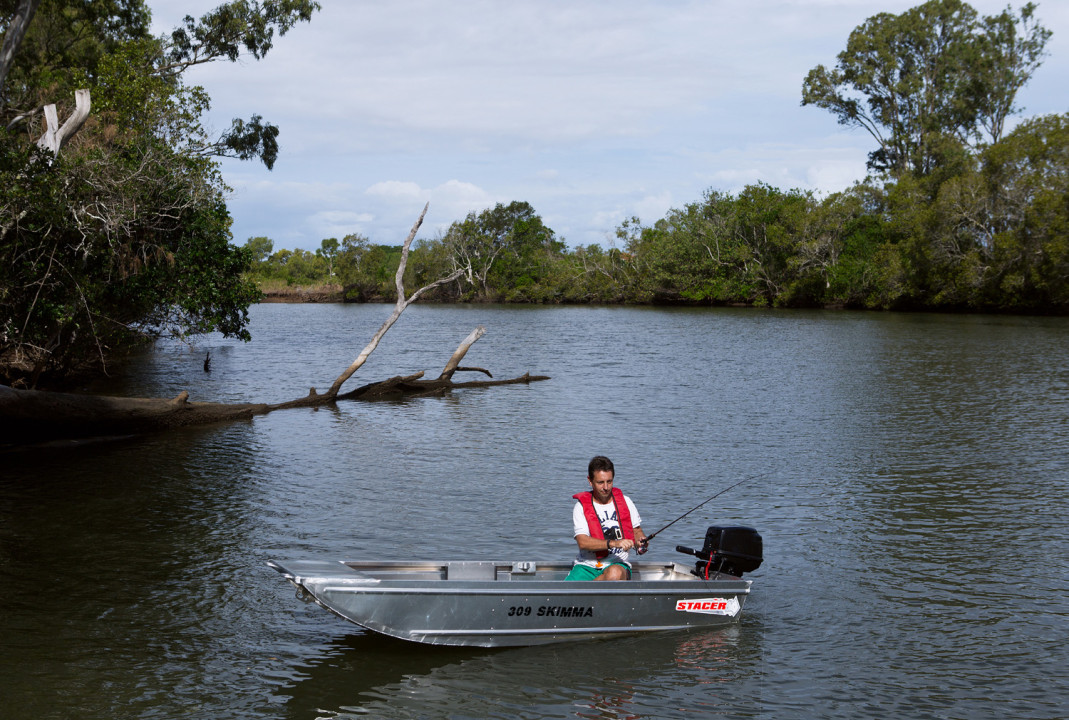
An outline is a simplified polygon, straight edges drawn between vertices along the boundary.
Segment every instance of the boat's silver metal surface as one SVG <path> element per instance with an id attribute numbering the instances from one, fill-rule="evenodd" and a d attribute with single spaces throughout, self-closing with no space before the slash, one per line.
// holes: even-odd
<path id="1" fill-rule="evenodd" d="M 315 603 L 367 629 L 390 636 L 430 644 L 483 646 L 487 647 L 532 645 L 626 634 L 724 625 L 737 622 L 752 582 L 723 574 L 707 580 L 694 576 L 688 567 L 677 564 L 634 563 L 632 580 L 607 582 L 564 581 L 572 565 L 526 561 L 374 562 L 274 561 L 267 563 L 297 586 L 298 597 Z"/>

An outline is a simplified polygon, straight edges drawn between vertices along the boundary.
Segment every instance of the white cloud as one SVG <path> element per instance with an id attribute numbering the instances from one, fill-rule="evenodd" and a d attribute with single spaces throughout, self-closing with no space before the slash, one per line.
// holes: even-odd
<path id="1" fill-rule="evenodd" d="M 444 230 L 455 220 L 461 219 L 470 212 L 477 212 L 490 207 L 497 201 L 487 191 L 472 183 L 451 179 L 432 188 L 423 188 L 414 181 L 389 180 L 377 183 L 366 189 L 365 194 L 373 198 L 385 212 L 384 220 L 400 220 L 411 214 L 411 222 L 416 218 L 424 203 L 429 203 L 430 207 L 425 228 Z"/>
<path id="2" fill-rule="evenodd" d="M 662 218 L 675 203 L 671 192 L 666 191 L 658 194 L 644 197 L 633 205 L 633 214 L 645 223 L 650 224 L 657 219 Z M 629 216 L 616 218 L 612 227 L 616 227 Z M 691 197 L 687 202 L 698 199 Z"/>
<path id="3" fill-rule="evenodd" d="M 368 195 L 380 197 L 386 199 L 402 199 L 408 201 L 417 199 L 425 193 L 417 183 L 390 180 L 377 183 L 369 187 L 364 193 Z"/>
<path id="4" fill-rule="evenodd" d="M 433 196 L 435 200 L 448 203 L 469 205 L 475 207 L 490 207 L 493 203 L 492 195 L 473 183 L 452 179 L 434 189 Z"/>
<path id="5" fill-rule="evenodd" d="M 224 177 L 235 190 L 231 204 L 236 238 L 269 235 L 278 247 L 318 247 L 322 238 L 361 231 L 377 242 L 400 242 L 427 200 L 431 205 L 423 235 L 500 202 L 527 200 L 559 234 L 573 244 L 606 243 L 618 223 L 634 214 L 651 223 L 671 207 L 698 200 L 709 187 L 731 192 L 753 182 L 826 191 L 839 190 L 862 178 L 872 141 L 864 133 L 838 126 L 830 113 L 800 105 L 801 82 L 815 64 L 833 65 L 851 30 L 876 12 L 901 12 L 922 0 L 681 0 L 669 4 L 632 0 L 459 0 L 327 1 L 321 13 L 279 38 L 265 60 L 205 65 L 189 74 L 213 96 L 212 125 L 225 129 L 232 119 L 258 113 L 281 128 L 281 153 L 273 173 L 253 163 L 224 162 Z M 1069 2 L 1039 4 L 1038 17 L 1054 34 L 1048 59 L 1020 98 L 1030 114 L 1066 111 L 1062 85 L 1069 63 Z M 149 0 L 160 32 L 172 26 L 185 14 L 201 15 L 220 0 Z M 1002 12 L 1006 0 L 980 0 L 970 3 L 984 14 Z"/>
<path id="6" fill-rule="evenodd" d="M 333 237 L 340 240 L 350 233 L 366 234 L 361 231 L 375 221 L 375 216 L 369 213 L 333 210 L 315 213 L 307 218 L 307 225 L 314 229 L 318 237 L 325 238 Z"/>
<path id="7" fill-rule="evenodd" d="M 865 166 L 866 157 L 864 153 L 859 153 L 852 151 L 845 151 L 839 156 L 827 156 L 813 163 L 806 172 L 804 188 L 833 192 L 845 189 L 853 185 L 857 181 L 863 179 L 866 173 Z"/>

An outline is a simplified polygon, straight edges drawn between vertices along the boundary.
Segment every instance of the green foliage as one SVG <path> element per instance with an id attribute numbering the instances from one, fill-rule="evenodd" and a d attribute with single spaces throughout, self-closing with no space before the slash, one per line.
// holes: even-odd
<path id="1" fill-rule="evenodd" d="M 454 259 L 441 237 L 431 240 L 416 240 L 411 250 L 404 280 L 407 288 L 425 287 L 441 278 L 450 276 L 455 268 Z M 454 282 L 439 286 L 423 298 L 447 302 L 456 302 L 462 298 L 466 279 L 462 278 Z M 397 249 L 397 264 L 400 258 L 400 245 Z M 393 264 L 391 269 L 395 274 L 397 265 Z"/>
<path id="2" fill-rule="evenodd" d="M 869 165 L 886 174 L 822 199 L 803 191 L 751 185 L 734 195 L 715 190 L 647 225 L 632 217 L 618 227 L 615 246 L 568 247 L 527 202 L 516 201 L 467 215 L 439 237 L 414 244 L 403 281 L 410 291 L 464 268 L 464 276 L 423 296 L 436 301 L 739 304 L 759 306 L 1069 312 L 1069 114 L 1034 118 L 1005 134 L 1006 119 L 1018 111 L 1014 98 L 1041 61 L 1050 33 L 1036 23 L 1033 4 L 984 18 L 960 0 L 932 0 L 899 15 L 878 14 L 854 31 L 834 68 L 815 67 L 803 85 L 803 102 L 828 109 L 844 124 L 865 128 L 878 142 Z M 323 240 L 317 251 L 279 249 L 266 237 L 250 238 L 241 249 L 230 244 L 230 221 L 215 157 L 229 156 L 275 163 L 278 129 L 255 115 L 213 138 L 200 122 L 211 101 L 204 89 L 183 83 L 183 72 L 200 63 L 267 53 L 276 37 L 309 18 L 319 5 L 305 0 L 231 1 L 162 40 L 149 36 L 147 7 L 139 0 L 57 1 L 42 5 L 4 82 L 0 119 L 0 164 L 0 366 L 28 374 L 30 383 L 107 357 L 139 338 L 216 331 L 247 339 L 247 306 L 259 296 L 255 283 L 339 284 L 350 301 L 393 301 L 401 249 L 355 234 Z M 93 112 L 85 127 L 57 156 L 36 149 L 42 103 L 57 102 L 64 118 L 77 88 L 92 91 Z"/>
<path id="3" fill-rule="evenodd" d="M 905 173 L 896 181 L 880 185 L 868 181 L 820 200 L 801 190 L 782 191 L 764 184 L 750 185 L 736 195 L 710 190 L 703 200 L 674 209 L 648 227 L 631 217 L 616 230 L 620 248 L 589 245 L 568 249 L 525 202 L 500 205 L 453 224 L 444 236 L 414 245 L 404 280 L 409 290 L 426 285 L 471 262 L 471 276 L 432 291 L 428 300 L 493 302 L 733 304 L 757 306 L 1025 312 L 1066 312 L 1069 302 L 1069 115 L 1041 118 L 1025 123 L 940 184 Z M 391 301 L 400 248 L 375 245 L 363 236 L 349 235 L 342 241 L 335 268 L 350 301 Z M 280 250 L 258 272 L 276 268 L 277 277 L 298 285 L 328 282 L 325 250 L 312 253 Z"/>
<path id="4" fill-rule="evenodd" d="M 315 252 L 299 249 L 282 249 L 271 253 L 274 243 L 268 238 L 250 238 L 244 246 L 263 259 L 254 262 L 248 278 L 261 285 L 299 287 L 340 285 L 345 299 L 356 302 L 394 301 L 396 292 L 394 279 L 401 255 L 402 247 L 371 244 L 367 237 L 357 234 L 349 234 L 339 242 L 336 238 L 325 238 Z M 422 250 L 416 246 L 410 256 L 408 272 L 421 265 Z M 441 276 L 437 274 L 425 284 Z"/>
<path id="5" fill-rule="evenodd" d="M 197 21 L 187 14 L 183 26 L 173 31 L 168 55 L 172 64 L 188 66 L 223 58 L 233 61 L 239 60 L 243 49 L 259 60 L 272 48 L 275 29 L 283 36 L 298 22 L 309 22 L 314 13 L 320 9 L 320 3 L 307 0 L 264 0 L 260 2 L 244 0 L 234 0 L 221 5 Z"/>
<path id="6" fill-rule="evenodd" d="M 1039 65 L 1050 33 L 1034 21 L 1035 4 L 1027 3 L 1017 17 L 1008 9 L 997 16 L 981 18 L 972 7 L 960 0 L 930 0 L 899 15 L 882 13 L 872 17 L 853 31 L 833 70 L 820 65 L 810 71 L 803 84 L 802 103 L 830 110 L 841 124 L 866 129 L 880 145 L 869 156 L 869 167 L 896 177 L 907 172 L 922 177 L 962 160 L 965 146 L 982 141 L 998 142 L 1007 117 L 1017 110 L 1014 97 Z"/>
<path id="7" fill-rule="evenodd" d="M 5 127 L 12 118 L 29 113 L 47 103 L 64 103 L 73 98 L 74 90 L 88 86 L 87 82 L 104 59 L 127 43 L 150 39 L 150 13 L 142 0 L 96 0 L 90 3 L 79 0 L 51 0 L 39 6 L 19 48 L 0 95 Z M 8 18 L 14 11 L 13 7 L 2 15 Z"/>
<path id="8" fill-rule="evenodd" d="M 240 119 L 233 119 L 231 130 L 221 138 L 216 155 L 245 160 L 259 158 L 268 169 L 272 169 L 278 154 L 278 138 L 279 130 L 277 126 L 263 123 L 261 116 L 256 114 L 247 122 Z"/>
<path id="9" fill-rule="evenodd" d="M 243 246 L 250 252 L 251 266 L 254 270 L 272 255 L 273 248 L 273 241 L 269 238 L 262 236 L 249 238 Z"/>
<path id="10" fill-rule="evenodd" d="M 9 381 L 20 377 L 34 383 L 92 363 L 102 368 L 112 354 L 143 338 L 167 334 L 181 336 L 212 331 L 248 340 L 247 307 L 261 295 L 247 275 L 254 257 L 262 263 L 272 247 L 265 237 L 243 249 L 230 244 L 230 220 L 216 156 L 258 157 L 270 167 L 277 153 L 277 129 L 255 115 L 250 122 L 237 121 L 223 137 L 211 139 L 200 120 L 210 101 L 202 88 L 183 84 L 183 72 L 194 65 L 220 58 L 236 59 L 235 48 L 243 48 L 258 58 L 271 47 L 275 30 L 281 34 L 319 8 L 315 2 L 230 2 L 196 22 L 188 17 L 184 27 L 167 42 L 149 36 L 149 12 L 142 0 L 106 0 L 90 3 L 59 0 L 42 5 L 28 29 L 4 84 L 0 126 L 15 129 L 0 135 L 0 360 Z M 62 121 L 77 88 L 90 89 L 93 114 L 57 157 L 37 150 L 33 140 L 41 134 L 40 105 L 55 102 Z"/>
<path id="11" fill-rule="evenodd" d="M 701 302 L 770 305 L 792 298 L 792 304 L 804 297 L 801 274 L 808 269 L 797 257 L 810 232 L 812 197 L 800 191 L 783 192 L 765 185 L 748 186 L 737 198 L 718 192 L 708 192 L 703 202 L 690 204 L 679 210 L 672 210 L 651 228 L 631 237 L 628 246 L 637 264 L 644 269 L 646 288 L 652 298 L 664 302 Z"/>
<path id="12" fill-rule="evenodd" d="M 5 362 L 32 369 L 33 375 L 60 376 L 92 360 L 102 365 L 113 351 L 141 337 L 169 334 L 181 336 L 215 330 L 247 340 L 247 306 L 260 296 L 255 286 L 243 278 L 251 253 L 228 244 L 230 219 L 218 189 L 195 171 L 200 161 L 176 159 L 160 146 L 99 150 L 55 158 L 52 164 L 32 159 L 39 152 L 6 142 L 0 179 L 5 188 L 3 214 L 8 220 L 0 230 L 0 265 L 4 272 L 0 311 Z"/>
<path id="13" fill-rule="evenodd" d="M 982 159 L 986 206 L 992 209 L 981 226 L 986 232 L 978 233 L 984 260 L 991 264 L 989 284 L 996 285 L 1001 292 L 987 291 L 995 306 L 1039 310 L 1052 307 L 1064 307 L 1069 301 L 1069 113 L 1036 118 L 1018 127 L 1002 142 L 988 149 Z"/>
<path id="14" fill-rule="evenodd" d="M 978 123 L 983 134 L 993 142 L 997 142 L 1003 138 L 1006 119 L 1020 111 L 1016 104 L 1016 94 L 1026 84 L 1045 56 L 1045 47 L 1052 33 L 1039 25 L 1035 17 L 1036 3 L 1028 2 L 1021 8 L 1019 16 L 1015 16 L 1008 6 L 1000 15 L 983 18 L 983 29 L 977 36 L 977 63 L 972 90 L 973 101 L 978 107 Z"/>
<path id="15" fill-rule="evenodd" d="M 346 299 L 358 301 L 387 300 L 391 301 L 396 299 L 395 276 L 400 262 L 402 247 L 371 244 L 367 238 L 358 234 L 349 234 L 343 238 L 337 255 L 336 266 L 337 279 L 342 285 Z"/>
<path id="16" fill-rule="evenodd" d="M 873 189 L 864 185 L 858 185 L 847 192 L 831 196 L 821 204 L 820 211 L 828 217 L 838 239 L 825 254 L 820 255 L 821 270 L 825 277 L 825 289 L 824 302 L 830 305 L 846 307 L 888 307 L 894 303 L 892 298 L 884 296 L 887 275 L 894 275 L 894 246 L 889 243 L 885 217 L 873 207 Z M 820 300 L 813 297 L 814 305 Z"/>
<path id="17" fill-rule="evenodd" d="M 333 278 L 335 274 L 334 269 L 334 265 L 339 249 L 339 241 L 335 238 L 328 238 L 322 240 L 320 249 L 316 250 L 316 255 L 325 259 L 328 267 L 328 276 Z"/>
<path id="18" fill-rule="evenodd" d="M 552 263 L 558 258 L 565 246 L 543 222 L 529 203 L 516 201 L 506 206 L 500 204 L 479 214 L 471 213 L 463 221 L 454 223 L 442 239 L 457 267 L 469 267 L 473 286 L 471 299 L 537 302 L 551 299 L 553 290 L 546 284 Z"/>

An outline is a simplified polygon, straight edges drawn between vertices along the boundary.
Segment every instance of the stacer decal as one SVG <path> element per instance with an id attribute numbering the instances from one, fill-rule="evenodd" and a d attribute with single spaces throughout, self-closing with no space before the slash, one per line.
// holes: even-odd
<path id="1" fill-rule="evenodd" d="M 703 598 L 677 601 L 675 609 L 678 611 L 695 613 L 734 616 L 738 614 L 741 608 L 738 599 L 734 598 Z"/>

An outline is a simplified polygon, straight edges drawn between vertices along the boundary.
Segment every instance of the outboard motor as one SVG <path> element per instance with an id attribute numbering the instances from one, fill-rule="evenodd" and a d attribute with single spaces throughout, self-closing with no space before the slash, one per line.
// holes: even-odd
<path id="1" fill-rule="evenodd" d="M 763 560 L 763 551 L 762 538 L 754 528 L 742 526 L 710 526 L 707 531 L 702 549 L 698 551 L 682 546 L 677 546 L 676 551 L 692 555 L 699 559 L 691 573 L 700 578 L 707 579 L 712 575 L 722 573 L 740 577 L 746 572 L 752 572 L 760 566 Z"/>

